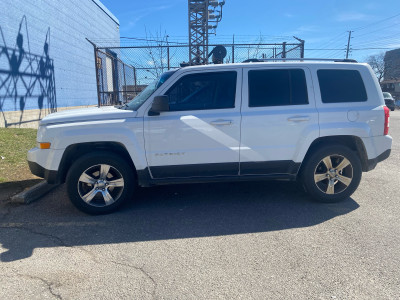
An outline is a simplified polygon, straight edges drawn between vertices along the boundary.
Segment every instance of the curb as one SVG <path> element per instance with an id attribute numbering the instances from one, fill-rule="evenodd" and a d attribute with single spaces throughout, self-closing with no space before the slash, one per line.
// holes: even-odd
<path id="1" fill-rule="evenodd" d="M 45 181 L 43 181 L 39 183 L 15 195 L 11 197 L 11 202 L 14 203 L 25 204 L 29 204 L 37 200 L 58 186 L 60 185 L 58 184 L 49 184 Z"/>

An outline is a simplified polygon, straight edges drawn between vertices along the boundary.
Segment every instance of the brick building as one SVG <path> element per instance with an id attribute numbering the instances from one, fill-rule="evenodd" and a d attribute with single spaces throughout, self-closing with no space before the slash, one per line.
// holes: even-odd
<path id="1" fill-rule="evenodd" d="M 390 92 L 395 99 L 400 99 L 400 49 L 394 49 L 396 50 L 386 51 L 384 59 L 385 67 L 384 80 L 380 84 L 383 92 Z"/>
<path id="2" fill-rule="evenodd" d="M 393 80 L 400 79 L 400 49 L 394 49 L 396 50 L 387 51 L 384 58 L 385 68 L 384 80 Z"/>

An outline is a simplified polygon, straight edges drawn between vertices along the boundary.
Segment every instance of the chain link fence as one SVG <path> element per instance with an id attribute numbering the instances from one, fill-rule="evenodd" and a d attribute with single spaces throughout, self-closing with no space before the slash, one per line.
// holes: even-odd
<path id="1" fill-rule="evenodd" d="M 117 105 L 130 101 L 148 85 L 166 71 L 179 68 L 187 63 L 189 59 L 189 45 L 170 45 L 165 45 L 132 46 L 116 47 L 95 47 L 96 71 L 98 90 L 99 105 Z M 237 63 L 252 59 L 296 58 L 304 58 L 304 43 L 260 44 L 230 44 L 208 45 L 208 52 L 212 53 L 212 50 L 216 47 L 224 46 L 226 50 L 226 56 L 223 58 L 222 63 Z M 211 54 L 208 60 L 209 65 L 213 63 L 213 55 Z"/>

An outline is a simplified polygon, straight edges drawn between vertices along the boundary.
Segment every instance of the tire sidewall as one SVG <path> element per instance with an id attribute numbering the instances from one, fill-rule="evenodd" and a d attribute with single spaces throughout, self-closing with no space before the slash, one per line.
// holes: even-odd
<path id="1" fill-rule="evenodd" d="M 314 199 L 321 202 L 337 202 L 348 198 L 352 195 L 359 185 L 362 175 L 362 168 L 360 160 L 355 152 L 346 146 L 338 145 L 327 145 L 316 150 L 307 158 L 303 171 L 302 169 L 301 179 L 306 190 L 312 197 Z M 321 191 L 316 185 L 314 179 L 314 173 L 316 168 L 322 159 L 331 155 L 341 155 L 349 160 L 353 168 L 353 176 L 352 181 L 346 189 L 340 193 L 332 195 L 329 195 Z"/>
<path id="2" fill-rule="evenodd" d="M 71 201 L 77 208 L 86 213 L 91 214 L 105 214 L 110 213 L 116 210 L 130 198 L 133 192 L 135 184 L 134 183 L 134 176 L 133 169 L 129 163 L 115 154 L 110 152 L 94 152 L 80 157 L 71 167 L 68 172 L 66 182 L 68 195 Z M 124 189 L 120 197 L 112 204 L 107 206 L 101 207 L 92 206 L 84 201 L 79 194 L 78 189 L 78 182 L 81 175 L 84 171 L 91 167 L 100 164 L 109 164 L 120 172 L 124 180 Z"/>

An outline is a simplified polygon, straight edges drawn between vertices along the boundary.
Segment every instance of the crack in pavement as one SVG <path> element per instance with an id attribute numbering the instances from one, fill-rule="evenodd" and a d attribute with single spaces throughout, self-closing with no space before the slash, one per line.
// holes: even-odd
<path id="1" fill-rule="evenodd" d="M 11 213 L 12 207 L 13 205 L 9 202 L 5 202 L 0 205 L 0 207 L 1 207 L 5 208 L 5 212 L 2 215 L 2 220 L 5 220 Z"/>
<path id="2" fill-rule="evenodd" d="M 59 287 L 62 285 L 49 281 L 48 281 L 38 276 L 35 276 L 27 274 L 18 273 L 15 269 L 7 268 L 5 268 L 10 270 L 18 277 L 22 277 L 27 278 L 33 280 L 38 280 L 44 284 L 47 288 L 50 294 L 56 298 L 57 299 L 63 299 L 61 295 L 57 293 L 53 290 L 53 286 Z M 10 277 L 9 275 L 0 275 L 1 276 L 3 276 L 7 278 L 11 278 Z"/>
<path id="3" fill-rule="evenodd" d="M 21 226 L 0 226 L 0 229 L 17 229 L 26 231 L 32 234 L 35 234 L 52 240 L 56 242 L 58 245 L 63 247 L 77 249 L 84 252 L 89 255 L 94 263 L 100 263 L 100 262 L 93 253 L 88 250 L 81 247 L 77 246 L 70 245 L 65 242 L 59 237 L 58 236 L 37 231 L 30 228 L 25 227 Z"/>
<path id="4" fill-rule="evenodd" d="M 53 290 L 53 286 L 60 287 L 59 283 L 57 286 L 54 282 L 50 282 L 40 277 L 26 274 L 23 274 L 15 272 L 18 276 L 25 277 L 30 279 L 34 279 L 39 280 L 47 286 L 48 290 L 55 298 L 63 300 L 61 299 L 63 299 L 61 295 L 57 293 Z"/>
<path id="5" fill-rule="evenodd" d="M 30 233 L 42 236 L 56 241 L 60 246 L 67 247 L 72 247 L 68 245 L 62 240 L 62 239 L 57 236 L 36 231 L 30 228 L 25 227 L 21 226 L 0 226 L 0 229 L 15 229 L 24 230 Z"/>
<path id="6" fill-rule="evenodd" d="M 151 294 L 153 299 L 157 299 L 156 293 L 157 287 L 157 283 L 151 275 L 145 270 L 144 271 L 144 266 L 140 267 L 132 265 L 125 263 L 115 261 L 111 260 L 106 260 L 109 262 L 119 265 L 127 267 L 132 268 L 139 271 L 143 274 L 144 274 L 146 278 L 150 279 L 153 285 L 153 291 L 149 294 Z"/>
<path id="7" fill-rule="evenodd" d="M 141 267 L 136 266 L 129 264 L 117 261 L 104 259 L 103 261 L 99 259 L 96 255 L 87 249 L 79 246 L 75 246 L 69 245 L 65 242 L 59 237 L 55 235 L 41 232 L 28 228 L 21 226 L 5 227 L 0 226 L 0 229 L 15 229 L 24 230 L 32 234 L 34 234 L 56 241 L 57 244 L 63 247 L 76 249 L 86 253 L 91 259 L 94 263 L 99 264 L 106 262 L 112 263 L 118 265 L 127 267 L 132 268 L 140 272 L 153 283 L 153 290 L 150 294 L 153 299 L 157 299 L 156 292 L 157 288 L 157 284 L 153 277 L 145 270 L 143 266 Z M 53 283 L 47 281 L 39 277 L 21 274 L 14 272 L 21 276 L 25 276 L 34 279 L 38 279 L 48 285 L 50 292 L 55 296 L 60 298 L 57 299 L 62 299 L 60 295 L 52 293 L 51 287 Z"/>

